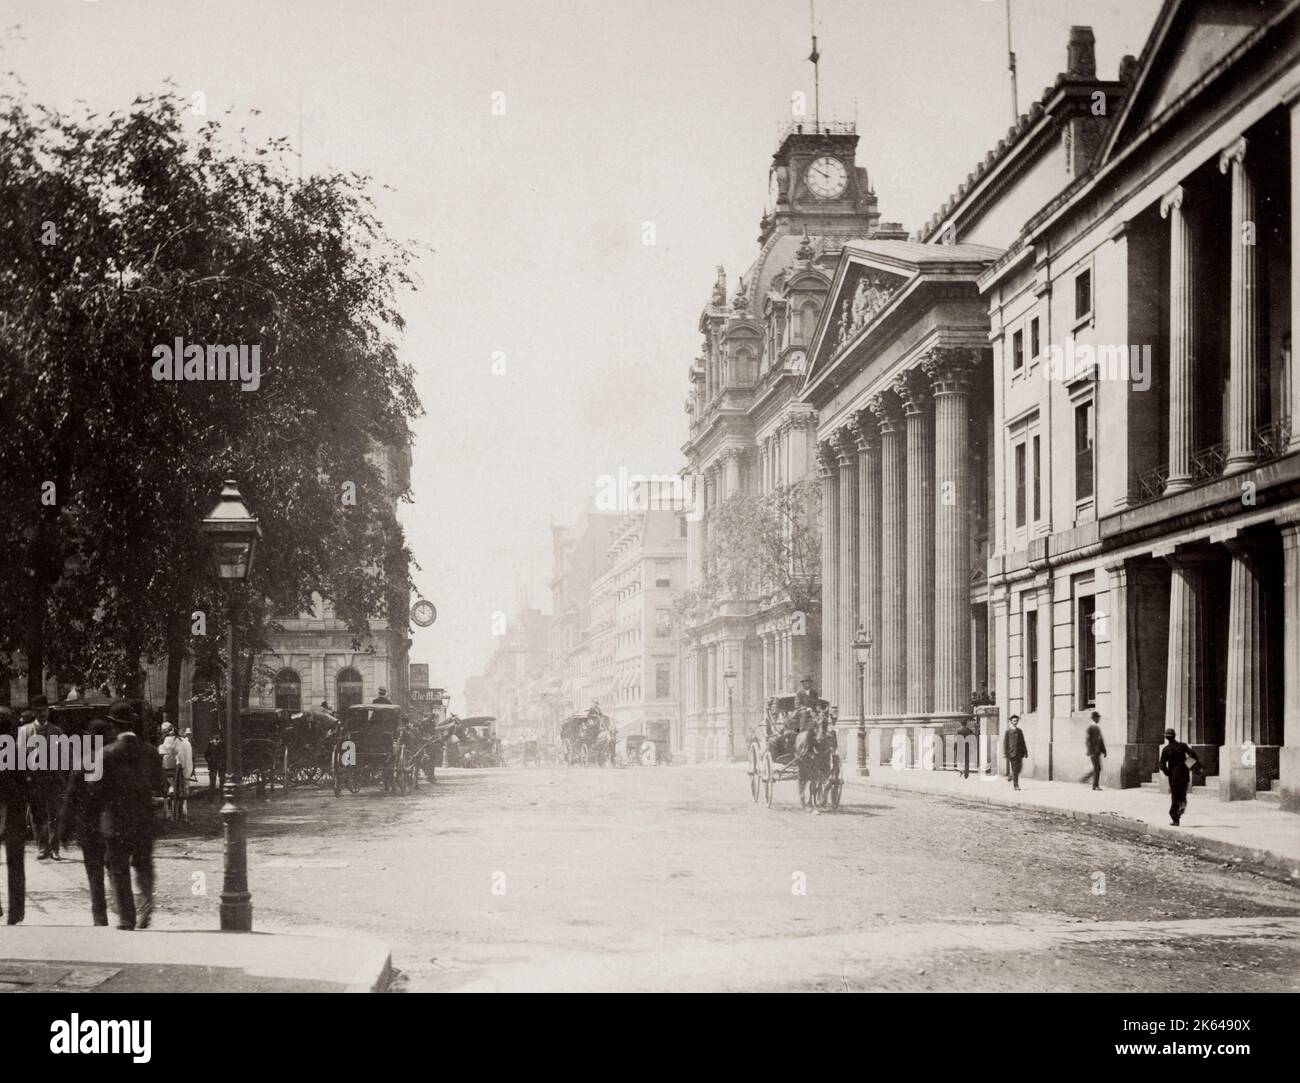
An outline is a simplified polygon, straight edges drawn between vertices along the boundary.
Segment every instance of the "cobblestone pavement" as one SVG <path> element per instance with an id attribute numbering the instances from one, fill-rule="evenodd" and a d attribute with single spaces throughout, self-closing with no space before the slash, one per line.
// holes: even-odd
<path id="1" fill-rule="evenodd" d="M 1300 890 L 1274 879 L 1074 822 L 1022 810 L 965 805 L 917 795 L 850 786 L 840 812 L 815 816 L 800 811 L 793 782 L 781 785 L 774 809 L 751 803 L 744 773 L 704 767 L 439 772 L 437 784 L 405 797 L 384 796 L 373 787 L 335 799 L 326 789 L 249 802 L 249 871 L 257 928 L 300 931 L 362 930 L 390 943 L 400 990 L 477 989 L 1300 990 Z M 160 928 L 214 925 L 222 859 L 214 808 L 196 801 L 194 828 L 159 842 Z M 29 921 L 86 920 L 79 865 L 66 861 L 42 870 Z"/>

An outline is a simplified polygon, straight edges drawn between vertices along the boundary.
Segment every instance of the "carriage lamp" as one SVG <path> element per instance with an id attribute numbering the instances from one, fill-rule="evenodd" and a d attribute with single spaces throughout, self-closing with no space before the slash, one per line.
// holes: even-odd
<path id="1" fill-rule="evenodd" d="M 237 588 L 250 576 L 260 531 L 257 519 L 245 505 L 234 480 L 227 478 L 217 503 L 203 520 L 202 531 L 210 545 L 217 577 L 228 584 L 227 652 L 229 661 L 225 743 L 227 767 L 221 812 L 224 844 L 223 885 L 220 904 L 220 926 L 223 931 L 252 931 L 251 895 L 248 889 L 245 817 L 239 803 L 241 764 L 236 682 L 237 674 L 235 630 Z"/>
<path id="2" fill-rule="evenodd" d="M 872 639 L 860 625 L 851 646 L 857 664 L 858 676 L 857 686 L 858 698 L 858 717 L 857 767 L 859 775 L 864 776 L 868 774 L 866 746 L 865 707 L 864 699 L 865 669 L 872 646 Z"/>
<path id="3" fill-rule="evenodd" d="M 727 751 L 729 760 L 734 755 L 735 743 L 735 738 L 733 694 L 737 673 L 733 663 L 729 661 L 723 675 L 727 691 L 728 723 L 728 742 Z"/>

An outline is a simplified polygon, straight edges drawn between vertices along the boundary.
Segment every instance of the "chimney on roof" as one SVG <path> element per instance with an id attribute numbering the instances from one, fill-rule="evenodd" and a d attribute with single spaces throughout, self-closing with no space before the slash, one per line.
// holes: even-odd
<path id="1" fill-rule="evenodd" d="M 1132 82 L 1135 77 L 1137 69 L 1137 59 L 1131 54 L 1127 54 L 1122 57 L 1119 67 L 1118 78 L 1121 83 L 1128 84 Z"/>
<path id="2" fill-rule="evenodd" d="M 1096 78 L 1095 38 L 1090 26 L 1071 26 L 1067 53 L 1067 75 L 1091 78 Z"/>

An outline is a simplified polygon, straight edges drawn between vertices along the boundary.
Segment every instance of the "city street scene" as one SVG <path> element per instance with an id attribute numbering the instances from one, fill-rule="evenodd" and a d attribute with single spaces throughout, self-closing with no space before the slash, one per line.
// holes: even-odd
<path id="1" fill-rule="evenodd" d="M 1300 305 L 1300 0 L 743 0 L 418 2 L 6 0 L 0 40 L 0 415 L 0 991 L 80 994 L 35 1028 L 51 1052 L 151 1056 L 147 1029 L 119 1048 L 96 1026 L 115 993 L 375 992 L 398 1007 L 443 992 L 1108 993 L 1096 1053 L 1252 1058 L 1269 1038 L 1249 994 L 1300 993 L 1300 428 L 1293 316 Z M 1213 994 L 1210 1011 L 1137 996 Z"/>

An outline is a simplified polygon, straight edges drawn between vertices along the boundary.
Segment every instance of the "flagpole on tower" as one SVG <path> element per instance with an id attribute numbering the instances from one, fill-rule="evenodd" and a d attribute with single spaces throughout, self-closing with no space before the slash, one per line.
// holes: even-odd
<path id="1" fill-rule="evenodd" d="M 820 55 L 818 51 L 817 38 L 815 31 L 815 0 L 810 0 L 810 24 L 812 48 L 809 58 L 814 67 L 815 109 L 815 130 L 820 132 L 819 63 Z"/>
<path id="2" fill-rule="evenodd" d="M 1006 20 L 1008 59 L 1010 76 L 1012 115 L 1012 126 L 1016 125 L 1019 121 L 1016 64 L 1016 57 L 1012 47 L 1011 22 L 1011 0 L 1006 0 Z"/>

